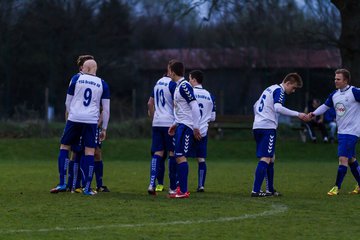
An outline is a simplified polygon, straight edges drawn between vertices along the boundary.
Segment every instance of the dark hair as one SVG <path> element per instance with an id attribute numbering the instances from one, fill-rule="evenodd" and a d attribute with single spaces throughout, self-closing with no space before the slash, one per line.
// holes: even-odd
<path id="1" fill-rule="evenodd" d="M 337 69 L 335 72 L 335 74 L 342 74 L 347 81 L 347 83 L 350 83 L 351 79 L 351 75 L 349 71 L 346 69 Z"/>
<path id="2" fill-rule="evenodd" d="M 202 71 L 198 70 L 194 70 L 189 73 L 193 79 L 194 77 L 198 83 L 201 84 L 202 84 L 204 77 L 204 75 Z"/>
<path id="3" fill-rule="evenodd" d="M 182 76 L 180 77 L 184 76 L 185 70 L 184 64 L 182 62 L 178 61 L 174 61 L 169 64 L 170 70 L 174 72 L 177 76 Z"/>
<path id="4" fill-rule="evenodd" d="M 91 55 L 80 55 L 77 59 L 76 64 L 77 62 L 77 65 L 79 68 L 82 67 L 85 61 L 92 59 L 94 60 L 94 57 Z"/>
<path id="5" fill-rule="evenodd" d="M 303 84 L 303 82 L 301 76 L 297 73 L 290 73 L 286 75 L 283 81 L 283 83 L 289 82 L 292 83 L 296 83 L 298 88 L 302 88 Z"/>

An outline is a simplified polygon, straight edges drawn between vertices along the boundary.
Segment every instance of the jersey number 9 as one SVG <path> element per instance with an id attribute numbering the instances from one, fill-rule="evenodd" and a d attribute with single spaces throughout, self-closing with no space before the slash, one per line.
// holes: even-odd
<path id="1" fill-rule="evenodd" d="M 86 88 L 88 89 L 85 89 L 84 94 L 84 100 L 83 102 L 84 106 L 87 106 L 85 107 L 89 106 L 89 105 L 91 101 L 92 95 L 92 90 L 90 88 Z"/>

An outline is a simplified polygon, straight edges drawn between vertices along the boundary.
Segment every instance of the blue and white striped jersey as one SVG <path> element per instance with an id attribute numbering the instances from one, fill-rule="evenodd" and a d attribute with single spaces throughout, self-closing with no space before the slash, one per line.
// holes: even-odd
<path id="1" fill-rule="evenodd" d="M 100 113 L 100 107 L 101 99 L 110 99 L 110 93 L 109 88 L 106 82 L 98 77 L 87 74 L 79 73 L 74 75 L 70 83 L 67 93 L 73 97 L 70 103 L 68 120 L 75 122 L 89 123 L 93 124 L 97 124 L 99 119 Z"/>
<path id="2" fill-rule="evenodd" d="M 170 77 L 163 77 L 159 79 L 154 87 L 151 97 L 155 98 L 154 99 L 155 110 L 153 119 L 152 126 L 157 127 L 169 127 L 173 124 L 175 119 L 174 114 L 174 108 L 173 99 L 176 86 L 176 83 L 172 81 Z"/>
<path id="3" fill-rule="evenodd" d="M 285 92 L 281 85 L 276 84 L 269 87 L 264 90 L 260 97 L 254 105 L 254 113 L 255 117 L 253 125 L 253 129 L 276 129 L 278 125 L 278 120 L 279 114 L 276 112 L 274 107 L 275 103 L 279 103 L 283 106 L 285 99 Z"/>
<path id="4" fill-rule="evenodd" d="M 215 100 L 213 96 L 206 90 L 201 86 L 203 85 L 198 85 L 194 87 L 194 94 L 199 106 L 201 119 L 200 120 L 199 124 L 201 136 L 203 137 L 207 135 L 208 128 L 208 124 L 210 121 L 214 121 L 216 119 L 212 119 L 212 116 L 215 116 L 216 109 Z"/>
<path id="5" fill-rule="evenodd" d="M 189 82 L 182 78 L 176 82 L 177 85 L 175 90 L 174 97 L 174 111 L 175 121 L 177 124 L 181 123 L 187 126 L 192 129 L 193 129 L 194 124 L 190 102 L 195 101 L 196 101 L 196 99 L 194 95 L 194 91 L 192 87 Z"/>
<path id="6" fill-rule="evenodd" d="M 358 137 L 360 136 L 360 123 L 359 119 L 360 113 L 360 89 L 352 86 L 349 86 L 343 90 L 339 89 L 330 94 L 330 95 L 324 104 L 329 107 L 334 107 L 336 112 L 336 120 L 339 134 L 347 134 L 354 135 Z"/>

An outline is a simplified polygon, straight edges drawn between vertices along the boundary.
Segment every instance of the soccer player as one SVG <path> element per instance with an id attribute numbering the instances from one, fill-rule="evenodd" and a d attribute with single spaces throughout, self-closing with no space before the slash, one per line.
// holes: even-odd
<path id="1" fill-rule="evenodd" d="M 204 192 L 205 181 L 206 177 L 207 169 L 206 162 L 205 160 L 207 156 L 207 143 L 208 139 L 207 135 L 208 129 L 208 123 L 211 121 L 215 121 L 216 117 L 216 110 L 215 99 L 207 90 L 203 88 L 202 84 L 203 82 L 204 76 L 202 72 L 198 70 L 194 70 L 189 73 L 189 81 L 194 89 L 194 94 L 199 106 L 200 112 L 200 122 L 199 124 L 200 128 L 201 140 L 194 141 L 193 150 L 191 156 L 197 158 L 198 162 L 198 183 L 197 192 Z"/>
<path id="2" fill-rule="evenodd" d="M 169 129 L 169 133 L 171 136 L 175 136 L 175 155 L 177 164 L 176 168 L 180 191 L 175 191 L 174 185 L 170 182 L 169 198 L 188 198 L 190 194 L 187 186 L 189 166 L 187 160 L 188 154 L 191 149 L 193 138 L 200 141 L 201 137 L 199 126 L 200 114 L 199 107 L 195 97 L 193 89 L 189 82 L 184 79 L 185 68 L 182 62 L 174 61 L 169 66 L 169 75 L 174 82 L 176 82 L 176 87 L 174 95 L 174 108 L 175 122 Z M 174 174 L 173 172 L 168 174 Z"/>
<path id="3" fill-rule="evenodd" d="M 285 93 L 288 94 L 294 93 L 296 89 L 301 88 L 303 84 L 302 79 L 297 73 L 288 73 L 280 84 L 273 85 L 265 89 L 258 100 L 254 105 L 254 110 L 255 118 L 253 124 L 253 132 L 256 143 L 256 153 L 259 160 L 255 173 L 255 178 L 251 197 L 279 196 L 281 194 L 274 190 L 273 184 L 274 176 L 274 161 L 276 138 L 276 131 L 278 124 L 278 115 L 281 114 L 296 117 L 298 117 L 303 120 L 309 120 L 306 114 L 291 110 L 283 106 L 285 99 Z M 268 190 L 264 192 L 261 191 L 261 186 L 265 176 L 267 175 Z"/>
<path id="4" fill-rule="evenodd" d="M 174 123 L 173 100 L 176 83 L 172 81 L 170 77 L 164 76 L 157 81 L 154 87 L 151 95 L 148 101 L 148 113 L 152 120 L 152 144 L 151 148 L 152 156 L 150 171 L 150 181 L 148 189 L 148 193 L 151 195 L 155 195 L 157 191 L 163 191 L 164 187 L 163 185 L 165 166 L 165 155 L 168 150 L 169 154 L 169 168 L 176 168 L 176 162 L 174 154 L 174 148 L 172 140 L 173 138 L 168 133 L 169 127 Z M 176 176 L 168 176 L 172 178 L 172 182 L 176 181 Z M 155 185 L 156 177 L 158 180 L 158 184 L 155 189 Z M 172 64 L 173 60 L 171 60 L 168 64 Z"/>
<path id="5" fill-rule="evenodd" d="M 106 131 L 110 115 L 110 92 L 107 83 L 103 80 L 96 76 L 97 66 L 96 61 L 91 59 L 84 62 L 83 67 L 83 74 L 80 74 L 72 79 L 67 92 L 66 103 L 66 110 L 69 114 L 61 141 L 60 150 L 58 160 L 59 164 L 60 182 L 56 188 L 66 188 L 63 170 L 65 169 L 61 163 L 64 163 L 68 156 L 71 145 L 79 143 L 78 142 L 81 136 L 85 147 L 83 159 L 87 168 L 86 177 L 86 185 L 83 192 L 84 195 L 93 195 L 96 193 L 90 190 L 94 167 L 94 156 L 96 145 L 95 137 L 100 114 L 100 101 L 103 107 L 103 117 L 102 130 L 100 134 L 100 140 L 104 140 L 106 137 Z"/>
<path id="6" fill-rule="evenodd" d="M 350 85 L 351 77 L 350 72 L 345 69 L 337 69 L 335 72 L 335 86 L 337 90 L 331 93 L 325 103 L 318 108 L 308 116 L 319 116 L 332 107 L 334 107 L 336 112 L 336 120 L 338 127 L 338 151 L 339 163 L 335 185 L 327 194 L 330 196 L 338 195 L 344 178 L 347 172 L 347 167 L 350 166 L 351 171 L 357 183 L 357 184 L 351 194 L 360 194 L 360 168 L 355 156 L 355 147 L 360 135 L 360 123 L 359 119 L 360 113 L 360 89 Z"/>

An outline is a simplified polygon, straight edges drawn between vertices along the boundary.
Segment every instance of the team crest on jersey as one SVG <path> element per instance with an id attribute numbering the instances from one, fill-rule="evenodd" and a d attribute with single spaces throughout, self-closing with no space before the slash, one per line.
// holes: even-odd
<path id="1" fill-rule="evenodd" d="M 335 108 L 335 109 L 337 116 L 338 116 L 342 117 L 346 112 L 346 108 L 344 104 L 342 103 L 336 103 Z"/>

